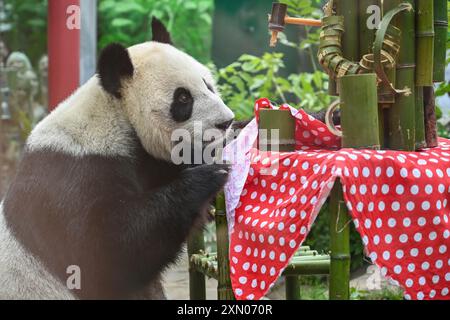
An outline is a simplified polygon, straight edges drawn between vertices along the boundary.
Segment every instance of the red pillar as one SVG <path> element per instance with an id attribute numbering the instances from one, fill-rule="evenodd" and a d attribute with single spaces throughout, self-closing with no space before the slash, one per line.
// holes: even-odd
<path id="1" fill-rule="evenodd" d="M 78 88 L 80 79 L 80 31 L 74 22 L 77 18 L 77 13 L 76 9 L 78 6 L 78 14 L 80 14 L 80 5 L 79 0 L 49 0 L 48 5 L 48 44 L 49 66 L 49 110 L 53 110 L 57 105 L 72 94 Z"/>

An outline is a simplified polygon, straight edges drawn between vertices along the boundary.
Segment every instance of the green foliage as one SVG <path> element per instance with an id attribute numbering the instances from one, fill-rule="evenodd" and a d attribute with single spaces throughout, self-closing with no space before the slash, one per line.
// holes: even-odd
<path id="1" fill-rule="evenodd" d="M 210 49 L 212 41 L 212 14 L 214 6 L 214 0 L 136 0 L 132 1 L 110 0 L 99 0 L 99 45 L 100 49 L 112 42 L 118 42 L 127 46 L 151 40 L 151 20 L 153 16 L 161 20 L 168 28 L 177 47 L 195 57 L 204 63 L 210 61 Z"/>
<path id="2" fill-rule="evenodd" d="M 266 97 L 277 103 L 292 103 L 296 106 L 304 108 L 308 110 L 319 110 L 324 108 L 330 104 L 333 98 L 327 95 L 328 81 L 325 73 L 318 71 L 311 73 L 292 74 L 286 78 L 279 75 L 280 70 L 284 68 L 283 53 L 265 53 L 262 57 L 258 57 L 246 54 L 242 55 L 237 61 L 224 68 L 215 71 L 219 89 L 226 104 L 235 112 L 237 119 L 247 119 L 253 117 L 253 106 L 255 101 L 259 98 Z"/>
<path id="3" fill-rule="evenodd" d="M 312 248 L 322 253 L 328 253 L 330 248 L 329 214 L 328 203 L 326 203 L 323 207 L 314 224 L 306 240 L 305 241 L 305 245 L 308 245 Z M 350 225 L 350 237 L 351 269 L 356 270 L 364 264 L 364 258 L 363 247 L 361 237 L 354 227 L 353 222 Z"/>
<path id="4" fill-rule="evenodd" d="M 11 51 L 22 51 L 29 57 L 34 66 L 42 55 L 46 53 L 47 49 L 47 0 L 38 1 L 20 0 L 5 0 L 6 14 L 6 24 L 10 24 L 10 30 L 5 30 L 2 36 L 5 40 L 5 42 Z"/>
<path id="5" fill-rule="evenodd" d="M 353 300 L 403 300 L 403 293 L 400 289 L 392 288 L 384 288 L 381 290 L 375 291 L 371 291 L 359 290 L 355 288 L 350 288 L 350 299 Z"/>

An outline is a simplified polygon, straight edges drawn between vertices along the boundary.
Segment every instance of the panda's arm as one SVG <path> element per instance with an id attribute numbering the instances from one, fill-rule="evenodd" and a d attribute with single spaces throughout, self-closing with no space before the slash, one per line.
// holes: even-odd
<path id="1" fill-rule="evenodd" d="M 105 229 L 112 230 L 117 237 L 111 241 L 116 244 L 118 257 L 122 261 L 128 261 L 130 272 L 144 272 L 151 277 L 158 275 L 164 267 L 175 259 L 180 249 L 196 222 L 202 219 L 202 213 L 206 213 L 210 200 L 223 188 L 228 176 L 228 165 L 206 165 L 184 170 L 181 174 L 180 178 L 167 185 L 151 191 L 138 194 L 125 192 L 118 198 L 113 212 L 114 218 L 105 220 Z M 92 207 L 94 212 L 101 208 Z M 104 206 L 99 202 L 97 206 Z"/>

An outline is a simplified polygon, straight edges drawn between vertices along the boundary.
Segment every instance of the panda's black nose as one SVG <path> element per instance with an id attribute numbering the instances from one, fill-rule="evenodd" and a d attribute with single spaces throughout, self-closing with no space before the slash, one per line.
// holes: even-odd
<path id="1" fill-rule="evenodd" d="M 233 122 L 233 118 L 232 120 L 227 121 L 216 125 L 216 129 L 217 128 L 221 130 L 226 130 L 230 127 Z"/>

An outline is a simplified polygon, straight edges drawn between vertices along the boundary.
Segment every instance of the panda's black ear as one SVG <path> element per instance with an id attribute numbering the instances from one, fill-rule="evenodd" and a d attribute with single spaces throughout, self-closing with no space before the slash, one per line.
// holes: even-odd
<path id="1" fill-rule="evenodd" d="M 154 17 L 152 19 L 152 34 L 153 36 L 152 41 L 169 44 L 173 45 L 170 34 L 167 30 L 163 23 L 158 19 Z"/>
<path id="2" fill-rule="evenodd" d="M 104 48 L 100 55 L 98 65 L 98 72 L 101 84 L 105 91 L 106 91 L 115 97 L 119 99 L 122 97 L 121 92 L 122 82 L 127 78 L 131 78 L 134 72 L 134 68 L 127 49 L 123 46 L 119 44 L 113 43 Z"/>

